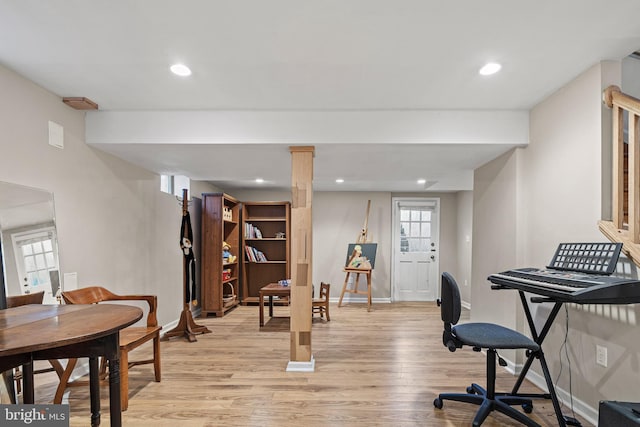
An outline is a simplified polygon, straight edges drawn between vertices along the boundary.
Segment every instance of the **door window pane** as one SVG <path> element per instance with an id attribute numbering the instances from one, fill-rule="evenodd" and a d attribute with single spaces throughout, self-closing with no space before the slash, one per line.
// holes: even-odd
<path id="1" fill-rule="evenodd" d="M 408 252 L 409 248 L 409 245 L 407 237 L 406 232 L 407 223 L 401 223 L 400 238 L 400 251 L 403 252 Z"/>
<path id="2" fill-rule="evenodd" d="M 46 260 L 46 264 L 47 268 L 51 269 L 55 269 L 55 260 L 54 256 L 52 252 L 49 252 L 45 254 Z"/>
<path id="3" fill-rule="evenodd" d="M 44 255 L 42 254 L 38 254 L 35 256 L 36 268 L 39 270 L 41 270 L 46 268 L 46 264 Z"/>
<path id="4" fill-rule="evenodd" d="M 32 244 L 26 244 L 22 246 L 23 255 L 25 256 L 33 254 Z"/>
<path id="5" fill-rule="evenodd" d="M 421 207 L 400 207 L 400 218 L 401 222 L 400 239 L 400 252 L 428 252 L 431 248 L 431 221 L 432 215 L 429 209 Z"/>
<path id="6" fill-rule="evenodd" d="M 420 237 L 420 223 L 411 223 L 411 226 L 410 237 Z"/>
<path id="7" fill-rule="evenodd" d="M 25 268 L 27 272 L 35 270 L 35 258 L 32 256 L 26 256 L 25 258 L 24 256 Z"/>

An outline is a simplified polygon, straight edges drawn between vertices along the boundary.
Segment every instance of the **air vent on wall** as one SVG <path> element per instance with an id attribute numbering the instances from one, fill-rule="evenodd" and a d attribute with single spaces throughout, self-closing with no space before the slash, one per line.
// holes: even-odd
<path id="1" fill-rule="evenodd" d="M 49 139 L 49 145 L 62 149 L 64 148 L 64 130 L 63 126 L 59 124 L 52 121 L 48 121 Z"/>

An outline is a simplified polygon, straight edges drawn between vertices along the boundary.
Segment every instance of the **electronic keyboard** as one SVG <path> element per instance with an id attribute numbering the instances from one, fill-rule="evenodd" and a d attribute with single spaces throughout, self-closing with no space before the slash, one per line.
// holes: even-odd
<path id="1" fill-rule="evenodd" d="M 625 304 L 640 303 L 640 281 L 636 279 L 631 279 L 614 276 L 579 273 L 562 270 L 524 268 L 505 271 L 500 273 L 491 274 L 487 279 L 499 288 L 508 288 L 521 290 L 550 298 L 559 301 L 586 304 L 595 304 L 599 303 L 608 304 Z"/>

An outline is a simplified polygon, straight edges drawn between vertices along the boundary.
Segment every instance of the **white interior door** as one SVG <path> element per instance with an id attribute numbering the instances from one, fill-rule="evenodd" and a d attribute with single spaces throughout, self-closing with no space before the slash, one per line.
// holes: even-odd
<path id="1" fill-rule="evenodd" d="M 13 234 L 12 237 L 18 274 L 21 279 L 21 290 L 22 294 L 34 293 L 41 291 L 45 291 L 43 303 L 47 304 L 56 303 L 55 292 L 54 287 L 59 285 L 59 280 L 52 288 L 51 273 L 58 274 L 58 265 L 55 230 L 56 229 L 50 228 L 40 230 Z"/>
<path id="2" fill-rule="evenodd" d="M 438 256 L 439 242 L 439 199 L 412 199 L 394 198 L 394 213 L 393 217 L 394 227 L 394 275 L 393 291 L 394 301 L 434 301 L 438 295 L 439 260 Z"/>

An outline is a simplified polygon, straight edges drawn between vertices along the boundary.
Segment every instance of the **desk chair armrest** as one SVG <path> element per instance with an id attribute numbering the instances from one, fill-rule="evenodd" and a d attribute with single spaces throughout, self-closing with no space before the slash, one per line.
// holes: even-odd
<path id="1" fill-rule="evenodd" d="M 452 334 L 450 330 L 446 330 L 448 329 L 446 327 L 443 333 L 443 342 L 444 346 L 448 348 L 450 352 L 455 352 L 457 348 L 462 348 L 462 343 Z"/>

